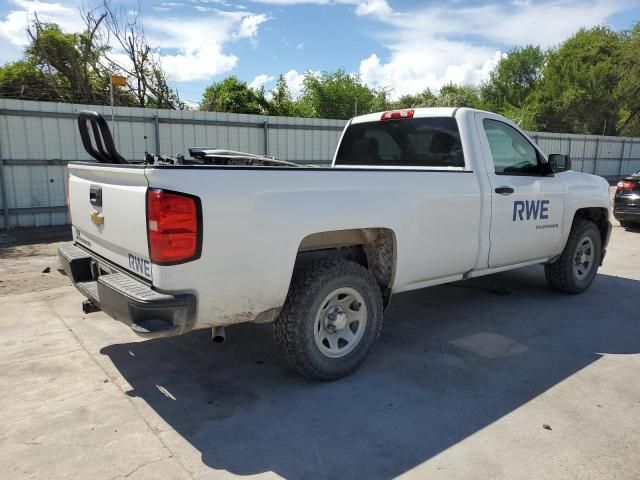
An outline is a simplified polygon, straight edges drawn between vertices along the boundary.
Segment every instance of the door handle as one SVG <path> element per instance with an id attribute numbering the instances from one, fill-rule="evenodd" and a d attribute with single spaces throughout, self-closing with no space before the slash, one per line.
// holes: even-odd
<path id="1" fill-rule="evenodd" d="M 503 187 L 499 187 L 495 188 L 495 193 L 505 196 L 514 193 L 514 189 L 511 187 L 505 186 L 501 186 Z"/>

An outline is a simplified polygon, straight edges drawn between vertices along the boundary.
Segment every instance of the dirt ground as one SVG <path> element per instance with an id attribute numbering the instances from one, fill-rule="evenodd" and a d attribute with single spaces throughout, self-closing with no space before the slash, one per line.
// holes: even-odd
<path id="1" fill-rule="evenodd" d="M 63 286 L 70 285 L 69 279 L 58 272 L 57 248 L 64 242 L 53 242 L 30 245 L 25 245 L 0 248 L 0 296 L 45 290 Z"/>
<path id="2" fill-rule="evenodd" d="M 59 264 L 57 257 L 57 249 L 63 243 L 71 240 L 70 228 L 54 228 L 52 229 L 28 229 L 17 231 L 11 231 L 0 234 L 0 296 L 45 290 L 58 287 L 70 285 L 69 279 L 57 271 Z"/>

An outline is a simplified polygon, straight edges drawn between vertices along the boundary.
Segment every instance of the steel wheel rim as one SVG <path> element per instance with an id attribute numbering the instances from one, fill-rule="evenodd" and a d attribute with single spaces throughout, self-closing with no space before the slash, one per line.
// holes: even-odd
<path id="1" fill-rule="evenodd" d="M 316 345 L 322 354 L 330 358 L 341 358 L 350 353 L 358 346 L 364 335 L 368 318 L 367 306 L 363 296 L 356 289 L 349 287 L 341 287 L 328 294 L 321 303 L 314 322 L 314 337 Z"/>
<path id="2" fill-rule="evenodd" d="M 593 267 L 595 252 L 593 241 L 588 237 L 584 237 L 579 243 L 574 258 L 574 274 L 577 279 L 581 280 L 589 275 Z"/>

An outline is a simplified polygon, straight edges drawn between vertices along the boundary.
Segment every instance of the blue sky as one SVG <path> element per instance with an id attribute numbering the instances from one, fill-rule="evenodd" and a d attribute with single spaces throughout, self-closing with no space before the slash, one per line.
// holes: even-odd
<path id="1" fill-rule="evenodd" d="M 558 44 L 583 26 L 606 24 L 618 30 L 628 28 L 640 20 L 640 0 L 482 0 L 476 1 L 356 0 L 141 0 L 146 35 L 158 51 L 165 69 L 183 98 L 193 103 L 199 100 L 205 86 L 228 75 L 235 75 L 255 86 L 264 85 L 267 91 L 272 89 L 279 73 L 284 73 L 294 93 L 299 92 L 303 72 L 342 69 L 357 74 L 370 86 L 390 88 L 393 96 L 420 91 L 428 87 L 435 90 L 447 82 L 479 84 L 502 56 L 515 45 L 534 44 L 546 47 Z M 3 0 L 0 4 L 0 63 L 18 58 L 26 42 L 25 26 L 35 11 L 41 19 L 60 23 L 67 31 L 82 29 L 78 8 L 92 6 L 91 2 L 75 0 Z M 136 10 L 137 0 L 112 0 L 112 5 Z"/>

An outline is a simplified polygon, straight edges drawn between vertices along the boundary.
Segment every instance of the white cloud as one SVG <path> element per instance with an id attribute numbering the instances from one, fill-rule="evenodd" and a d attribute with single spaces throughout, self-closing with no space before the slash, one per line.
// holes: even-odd
<path id="1" fill-rule="evenodd" d="M 270 18 L 264 14 L 250 14 L 242 17 L 239 28 L 236 34 L 235 33 L 235 38 L 251 38 L 255 37 L 258 31 L 259 25 L 267 21 Z"/>
<path id="2" fill-rule="evenodd" d="M 307 5 L 311 4 L 316 5 L 335 5 L 339 4 L 356 6 L 355 13 L 360 16 L 365 15 L 387 15 L 392 13 L 392 10 L 387 1 L 388 0 L 250 0 L 256 3 L 260 3 L 281 6 Z"/>
<path id="3" fill-rule="evenodd" d="M 212 4 L 216 4 L 229 8 L 235 8 L 244 9 L 245 7 L 241 5 L 235 5 L 225 0 L 190 0 L 192 4 L 193 3 Z"/>
<path id="4" fill-rule="evenodd" d="M 477 85 L 487 78 L 489 73 L 495 66 L 503 54 L 499 51 L 475 47 L 462 43 L 443 42 L 439 45 L 433 45 L 435 53 L 426 57 L 420 45 L 411 46 L 406 44 L 396 46 L 388 62 L 383 63 L 377 55 L 373 54 L 361 61 L 359 71 L 362 80 L 371 87 L 380 88 L 392 88 L 391 96 L 396 98 L 402 95 L 420 92 L 427 88 L 438 91 L 446 83 Z M 457 58 L 459 63 L 450 63 L 451 58 Z"/>
<path id="5" fill-rule="evenodd" d="M 61 3 L 40 1 L 12 0 L 8 3 L 12 5 L 4 20 L 0 20 L 0 39 L 3 44 L 0 50 L 0 63 L 13 60 L 20 56 L 21 52 L 28 43 L 27 27 L 34 17 L 34 12 L 38 13 L 39 19 L 44 22 L 52 22 L 56 23 L 66 30 L 73 31 L 81 30 L 84 25 L 79 15 L 78 9 Z"/>
<path id="6" fill-rule="evenodd" d="M 269 18 L 265 15 L 257 15 L 245 12 L 227 12 L 216 10 L 213 13 L 197 17 L 165 18 L 151 17 L 145 20 L 146 34 L 154 44 L 161 45 L 160 56 L 164 68 L 171 80 L 178 81 L 207 80 L 213 77 L 230 71 L 236 66 L 239 60 L 235 54 L 225 52 L 224 48 L 229 42 L 246 38 L 255 38 L 258 32 L 258 27 Z"/>
<path id="7" fill-rule="evenodd" d="M 184 6 L 184 3 L 174 2 L 162 2 L 161 4 L 153 7 L 154 10 L 161 11 L 168 11 L 176 9 L 176 8 Z"/>
<path id="8" fill-rule="evenodd" d="M 161 61 L 169 79 L 179 82 L 203 79 L 207 79 L 219 74 L 230 71 L 237 65 L 238 59 L 235 55 L 223 53 L 220 45 L 213 44 L 195 50 L 173 55 L 169 54 L 165 55 L 161 55 Z"/>
<path id="9" fill-rule="evenodd" d="M 510 5 L 501 4 L 494 1 L 453 8 L 436 5 L 410 11 L 399 11 L 380 20 L 396 30 L 388 38 L 397 38 L 397 33 L 404 39 L 414 38 L 418 34 L 425 34 L 429 37 L 467 37 L 473 35 L 480 37 L 480 41 L 497 42 L 513 45 L 535 44 L 545 46 L 554 45 L 564 40 L 581 27 L 587 27 L 605 23 L 608 17 L 627 8 L 628 4 L 621 1 L 589 0 L 549 0 L 533 4 L 528 1 L 516 0 Z"/>
<path id="10" fill-rule="evenodd" d="M 211 3 L 222 5 L 226 4 L 225 0 L 215 1 L 201 1 L 193 8 L 200 7 L 206 11 L 195 16 L 191 10 L 180 9 L 181 16 L 153 13 L 144 17 L 145 31 L 147 38 L 152 45 L 157 46 L 161 61 L 170 79 L 177 81 L 207 80 L 217 75 L 228 72 L 236 66 L 239 60 L 237 56 L 227 51 L 227 47 L 230 43 L 244 39 L 256 39 L 260 25 L 269 20 L 268 15 L 251 13 L 242 10 L 224 11 L 207 6 Z M 11 0 L 13 7 L 0 22 L 0 40 L 2 44 L 0 51 L 0 62 L 13 60 L 19 57 L 22 50 L 28 43 L 26 29 L 29 20 L 36 11 L 41 21 L 58 23 L 64 31 L 77 32 L 83 30 L 84 24 L 79 13 L 79 7 L 69 6 L 69 2 L 48 2 L 44 0 Z M 182 7 L 184 3 L 177 1 L 167 1 L 160 4 L 159 8 L 165 11 L 174 11 Z M 123 59 L 116 45 L 111 57 Z"/>
<path id="11" fill-rule="evenodd" d="M 519 0 L 506 5 L 493 2 L 468 6 L 459 5 L 454 8 L 447 5 L 438 4 L 409 11 L 391 11 L 389 5 L 375 8 L 370 0 L 368 11 L 362 3 L 358 8 L 363 15 L 367 11 L 387 28 L 379 35 L 388 53 L 388 58 L 383 61 L 377 51 L 361 61 L 359 72 L 366 83 L 374 87 L 391 87 L 394 98 L 407 93 L 414 93 L 429 88 L 436 90 L 446 83 L 467 84 L 478 84 L 485 79 L 507 49 L 517 45 L 533 44 L 547 47 L 560 43 L 580 28 L 604 23 L 609 16 L 626 8 L 624 3 L 596 0 L 550 0 L 542 4 Z"/>
<path id="12" fill-rule="evenodd" d="M 527 0 L 509 0 L 507 4 L 498 0 L 487 0 L 471 3 L 424 2 L 413 8 L 396 1 L 399 10 L 394 10 L 387 0 L 251 0 L 257 2 L 281 6 L 306 4 L 327 5 L 352 5 L 356 15 L 369 17 L 382 25 L 376 34 L 383 47 L 362 60 L 358 70 L 363 81 L 372 87 L 391 88 L 393 97 L 429 89 L 437 90 L 447 83 L 466 84 L 479 84 L 486 78 L 506 51 L 517 45 L 538 44 L 544 48 L 558 44 L 581 28 L 605 23 L 610 16 L 628 8 L 629 4 L 623 0 L 544 0 L 538 3 Z M 303 75 L 290 70 L 291 84 Z"/>
<path id="13" fill-rule="evenodd" d="M 356 10 L 356 14 L 361 16 L 368 15 L 383 16 L 390 15 L 394 12 L 386 0 L 368 0 L 363 2 L 357 2 Z"/>
<path id="14" fill-rule="evenodd" d="M 260 3 L 276 5 L 286 6 L 306 4 L 312 4 L 325 5 L 333 2 L 330 0 L 250 0 L 255 3 Z"/>
<path id="15" fill-rule="evenodd" d="M 252 82 L 249 83 L 249 87 L 253 89 L 259 89 L 264 86 L 267 82 L 274 80 L 275 76 L 270 76 L 266 74 L 260 74 L 254 78 Z"/>
<path id="16" fill-rule="evenodd" d="M 284 75 L 287 85 L 293 97 L 296 98 L 300 96 L 302 92 L 303 87 L 304 73 L 298 73 L 295 69 L 291 69 L 286 73 Z"/>
<path id="17" fill-rule="evenodd" d="M 299 43 L 298 45 L 297 43 L 296 50 L 302 50 L 304 47 L 304 43 Z"/>

